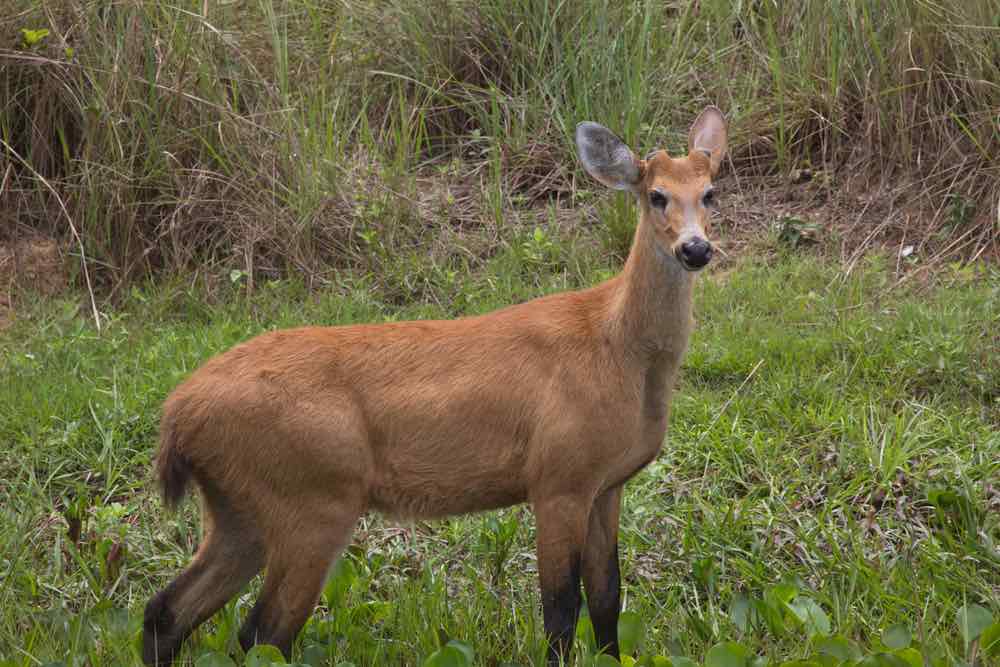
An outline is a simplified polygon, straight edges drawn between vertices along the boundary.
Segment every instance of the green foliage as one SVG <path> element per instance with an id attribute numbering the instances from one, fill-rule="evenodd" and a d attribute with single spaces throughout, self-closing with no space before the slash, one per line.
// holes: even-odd
<path id="1" fill-rule="evenodd" d="M 888 647 L 892 649 L 902 649 L 906 648 L 911 644 L 912 638 L 909 629 L 903 624 L 898 623 L 891 626 L 882 633 L 882 642 Z"/>
<path id="2" fill-rule="evenodd" d="M 618 625 L 618 634 L 621 653 L 624 655 L 632 655 L 641 649 L 646 633 L 645 623 L 640 615 L 632 611 L 625 611 L 620 614 Z"/>
<path id="3" fill-rule="evenodd" d="M 244 664 L 247 667 L 270 667 L 275 664 L 287 664 L 287 662 L 279 649 L 274 646 L 266 645 L 256 645 L 247 652 Z"/>
<path id="4" fill-rule="evenodd" d="M 47 28 L 33 29 L 22 28 L 21 30 L 24 47 L 30 48 L 37 45 L 51 33 Z"/>
<path id="5" fill-rule="evenodd" d="M 957 615 L 957 624 L 964 642 L 967 646 L 979 637 L 984 630 L 992 624 L 993 620 L 993 615 L 988 609 L 976 604 L 966 604 L 959 609 Z"/>
<path id="6" fill-rule="evenodd" d="M 751 656 L 750 652 L 747 648 L 736 642 L 723 642 L 716 645 L 709 649 L 705 656 L 704 667 L 747 667 Z"/>
<path id="7" fill-rule="evenodd" d="M 745 665 L 817 664 L 821 667 L 989 665 L 998 655 L 996 544 L 1000 543 L 995 483 L 1000 473 L 995 371 L 988 366 L 1000 299 L 995 276 L 947 278 L 935 286 L 889 289 L 890 269 L 863 261 L 847 276 L 804 252 L 744 263 L 723 277 L 709 272 L 698 281 L 696 328 L 673 407 L 670 435 L 661 456 L 626 487 L 619 541 L 625 606 L 619 627 L 624 666 L 690 667 L 743 656 Z M 30 303 L 0 339 L 0 586 L 0 664 L 22 667 L 44 664 L 137 665 L 143 604 L 187 562 L 200 536 L 195 502 L 175 514 L 165 514 L 148 483 L 160 405 L 171 388 L 207 357 L 257 333 L 279 327 L 448 316 L 476 312 L 608 276 L 607 265 L 583 263 L 574 279 L 561 268 L 540 276 L 521 270 L 525 243 L 544 248 L 545 261 L 571 266 L 575 255 L 551 225 L 538 225 L 544 234 L 517 234 L 508 254 L 473 271 L 459 267 L 449 290 L 464 296 L 460 302 L 392 301 L 370 282 L 346 280 L 334 289 L 310 293 L 298 282 L 278 281 L 207 294 L 201 286 L 135 287 L 97 334 L 74 300 Z M 371 516 L 334 567 L 320 603 L 293 649 L 293 663 L 313 665 L 421 664 L 431 659 L 486 662 L 504 661 L 523 666 L 544 662 L 545 650 L 534 558 L 534 523 L 528 510 L 515 508 L 481 516 L 399 525 Z M 260 590 L 257 581 L 192 636 L 181 657 L 185 664 L 245 664 L 235 636 Z M 590 619 L 583 615 L 576 631 L 582 666 L 612 659 L 597 656 Z"/>
<path id="8" fill-rule="evenodd" d="M 238 667 L 232 658 L 225 654 L 216 652 L 210 652 L 199 657 L 194 663 L 194 667 Z"/>
<path id="9" fill-rule="evenodd" d="M 451 640 L 446 644 L 429 656 L 423 663 L 423 667 L 472 667 L 474 664 L 474 651 L 469 645 L 462 642 Z"/>

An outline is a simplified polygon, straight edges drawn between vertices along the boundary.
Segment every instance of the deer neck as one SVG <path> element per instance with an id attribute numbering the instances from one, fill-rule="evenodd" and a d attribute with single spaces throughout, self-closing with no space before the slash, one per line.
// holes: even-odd
<path id="1" fill-rule="evenodd" d="M 613 327 L 625 348 L 647 366 L 665 364 L 664 371 L 674 370 L 686 348 L 692 325 L 692 294 L 695 274 L 684 270 L 674 258 L 666 255 L 656 242 L 653 229 L 643 216 L 638 224 L 630 253 L 620 277 L 619 289 L 612 318 Z"/>

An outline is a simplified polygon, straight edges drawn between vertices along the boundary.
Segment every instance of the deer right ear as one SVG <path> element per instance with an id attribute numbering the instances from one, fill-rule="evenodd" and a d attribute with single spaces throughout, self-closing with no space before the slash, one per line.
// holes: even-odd
<path id="1" fill-rule="evenodd" d="M 620 190 L 636 190 L 641 178 L 640 162 L 623 141 L 602 125 L 587 120 L 577 125 L 575 136 L 578 151 L 582 164 L 588 173 L 606 186 Z"/>

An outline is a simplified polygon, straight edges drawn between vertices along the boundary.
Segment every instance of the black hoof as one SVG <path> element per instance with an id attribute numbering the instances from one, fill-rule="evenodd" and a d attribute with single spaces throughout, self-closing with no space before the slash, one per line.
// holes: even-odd
<path id="1" fill-rule="evenodd" d="M 143 626 L 143 641 L 142 658 L 144 663 L 151 667 L 168 667 L 173 661 L 184 639 L 184 634 L 178 631 L 173 614 L 167 605 L 167 591 L 165 590 L 156 594 L 145 607 Z"/>

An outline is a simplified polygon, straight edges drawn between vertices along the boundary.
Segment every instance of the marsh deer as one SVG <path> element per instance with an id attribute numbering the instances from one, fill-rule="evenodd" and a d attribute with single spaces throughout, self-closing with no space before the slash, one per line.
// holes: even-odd
<path id="1" fill-rule="evenodd" d="M 167 505 L 177 505 L 192 478 L 202 496 L 203 538 L 190 565 L 146 605 L 143 632 L 143 660 L 149 665 L 169 665 L 187 635 L 265 569 L 264 587 L 238 635 L 244 649 L 257 642 L 276 645 L 286 654 L 317 601 L 329 568 L 348 543 L 360 515 L 371 509 L 399 517 L 432 518 L 530 502 L 537 521 L 537 558 L 550 663 L 568 657 L 581 602 L 581 577 L 598 644 L 617 657 L 620 592 L 617 538 L 623 484 L 654 459 L 664 442 L 671 394 L 692 327 L 693 276 L 713 257 L 706 230 L 714 198 L 711 182 L 727 149 L 727 128 L 722 112 L 711 106 L 701 113 L 689 131 L 687 156 L 672 158 L 662 149 L 640 161 L 620 139 L 599 124 L 584 121 L 576 129 L 576 143 L 584 169 L 604 185 L 635 194 L 640 216 L 628 260 L 618 276 L 589 289 L 552 295 L 484 315 L 453 320 L 303 328 L 266 333 L 209 360 L 168 396 L 163 409 L 157 471 Z"/>

